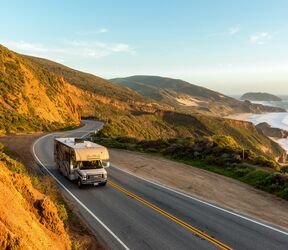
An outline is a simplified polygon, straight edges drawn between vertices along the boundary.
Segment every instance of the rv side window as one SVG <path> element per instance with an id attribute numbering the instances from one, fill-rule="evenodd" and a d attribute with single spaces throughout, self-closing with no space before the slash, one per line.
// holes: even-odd
<path id="1" fill-rule="evenodd" d="M 65 147 L 64 148 L 64 153 L 65 151 L 64 155 L 66 156 L 64 156 L 66 161 L 70 162 L 70 152 L 69 148 Z"/>
<path id="2" fill-rule="evenodd" d="M 77 168 L 78 166 L 78 164 L 75 158 L 75 154 L 72 150 L 71 152 L 71 163 L 73 167 L 73 169 Z"/>

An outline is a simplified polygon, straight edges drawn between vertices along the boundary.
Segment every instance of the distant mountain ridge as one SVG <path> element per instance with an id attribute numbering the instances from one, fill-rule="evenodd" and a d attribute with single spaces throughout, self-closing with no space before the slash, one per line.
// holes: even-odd
<path id="1" fill-rule="evenodd" d="M 203 87 L 191 84 L 182 80 L 169 78 L 166 77 L 138 75 L 124 78 L 116 78 L 109 80 L 112 82 L 119 85 L 127 87 L 147 97 L 169 105 L 180 111 L 187 113 L 200 113 L 224 116 L 232 113 L 249 112 L 253 113 L 270 112 L 283 112 L 286 110 L 275 107 L 269 107 L 257 104 L 253 104 L 249 102 L 243 102 Z"/>
<path id="2" fill-rule="evenodd" d="M 269 93 L 261 92 L 249 92 L 244 94 L 239 98 L 242 100 L 259 101 L 281 101 L 283 100 L 279 97 L 275 95 Z"/>

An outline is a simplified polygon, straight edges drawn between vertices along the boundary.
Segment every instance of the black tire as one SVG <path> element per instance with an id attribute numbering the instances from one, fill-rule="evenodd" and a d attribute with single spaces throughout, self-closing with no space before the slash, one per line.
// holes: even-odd
<path id="1" fill-rule="evenodd" d="M 77 182 L 78 188 L 81 189 L 82 187 L 81 179 L 79 178 Z"/>
<path id="2" fill-rule="evenodd" d="M 103 183 L 99 183 L 99 186 L 104 186 L 108 183 L 106 182 L 101 182 Z"/>

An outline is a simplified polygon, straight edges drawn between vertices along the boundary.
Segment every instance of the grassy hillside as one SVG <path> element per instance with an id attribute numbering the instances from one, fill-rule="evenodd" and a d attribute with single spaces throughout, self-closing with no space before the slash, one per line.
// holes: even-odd
<path id="1" fill-rule="evenodd" d="M 177 111 L 188 113 L 197 113 L 219 115 L 223 116 L 231 113 L 240 112 L 251 112 L 255 113 L 266 112 L 284 112 L 285 110 L 278 108 L 264 106 L 256 104 L 252 104 L 249 102 L 243 102 L 208 89 L 203 87 L 197 86 L 181 80 L 156 76 L 143 76 L 133 76 L 125 78 L 119 78 L 111 79 L 110 81 L 116 84 L 130 88 L 145 96 L 158 101 L 175 107 Z"/>
<path id="2" fill-rule="evenodd" d="M 0 133 L 15 133 L 49 130 L 79 124 L 80 118 L 77 105 L 74 104 L 73 97 L 66 90 L 69 86 L 61 77 L 54 75 L 34 64 L 30 61 L 0 45 L 0 129 Z"/>
<path id="3" fill-rule="evenodd" d="M 147 98 L 128 88 L 119 86 L 112 83 L 104 79 L 94 75 L 76 70 L 55 62 L 46 59 L 29 56 L 24 56 L 28 59 L 43 68 L 58 75 L 63 77 L 65 81 L 66 81 L 75 86 L 79 88 L 93 93 L 99 95 L 104 96 L 109 98 L 113 98 L 120 101 L 130 102 L 133 103 L 146 100 Z"/>
<path id="4" fill-rule="evenodd" d="M 203 115 L 191 115 L 173 112 L 171 111 L 158 111 L 152 114 L 148 113 L 144 114 L 120 116 L 110 119 L 109 121 L 101 132 L 102 137 L 113 137 L 134 138 L 138 140 L 146 140 L 151 141 L 159 139 L 184 138 L 190 138 L 194 139 L 215 136 L 230 136 L 236 141 L 240 148 L 253 151 L 255 154 L 262 155 L 271 159 L 275 160 L 279 157 L 284 154 L 284 150 L 276 143 L 267 137 L 250 122 L 246 122 L 220 118 Z"/>

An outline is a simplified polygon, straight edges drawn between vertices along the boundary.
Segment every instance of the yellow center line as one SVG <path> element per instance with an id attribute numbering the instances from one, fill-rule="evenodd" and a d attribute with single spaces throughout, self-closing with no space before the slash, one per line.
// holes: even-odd
<path id="1" fill-rule="evenodd" d="M 109 179 L 108 183 L 115 188 L 126 194 L 131 197 L 142 203 L 156 211 L 168 218 L 187 229 L 202 238 L 208 241 L 217 246 L 221 249 L 230 250 L 234 249 L 230 247 L 221 242 L 209 235 L 192 226 L 184 221 L 165 211 L 151 203 L 138 196 L 122 187 L 118 185 L 110 180 Z"/>

